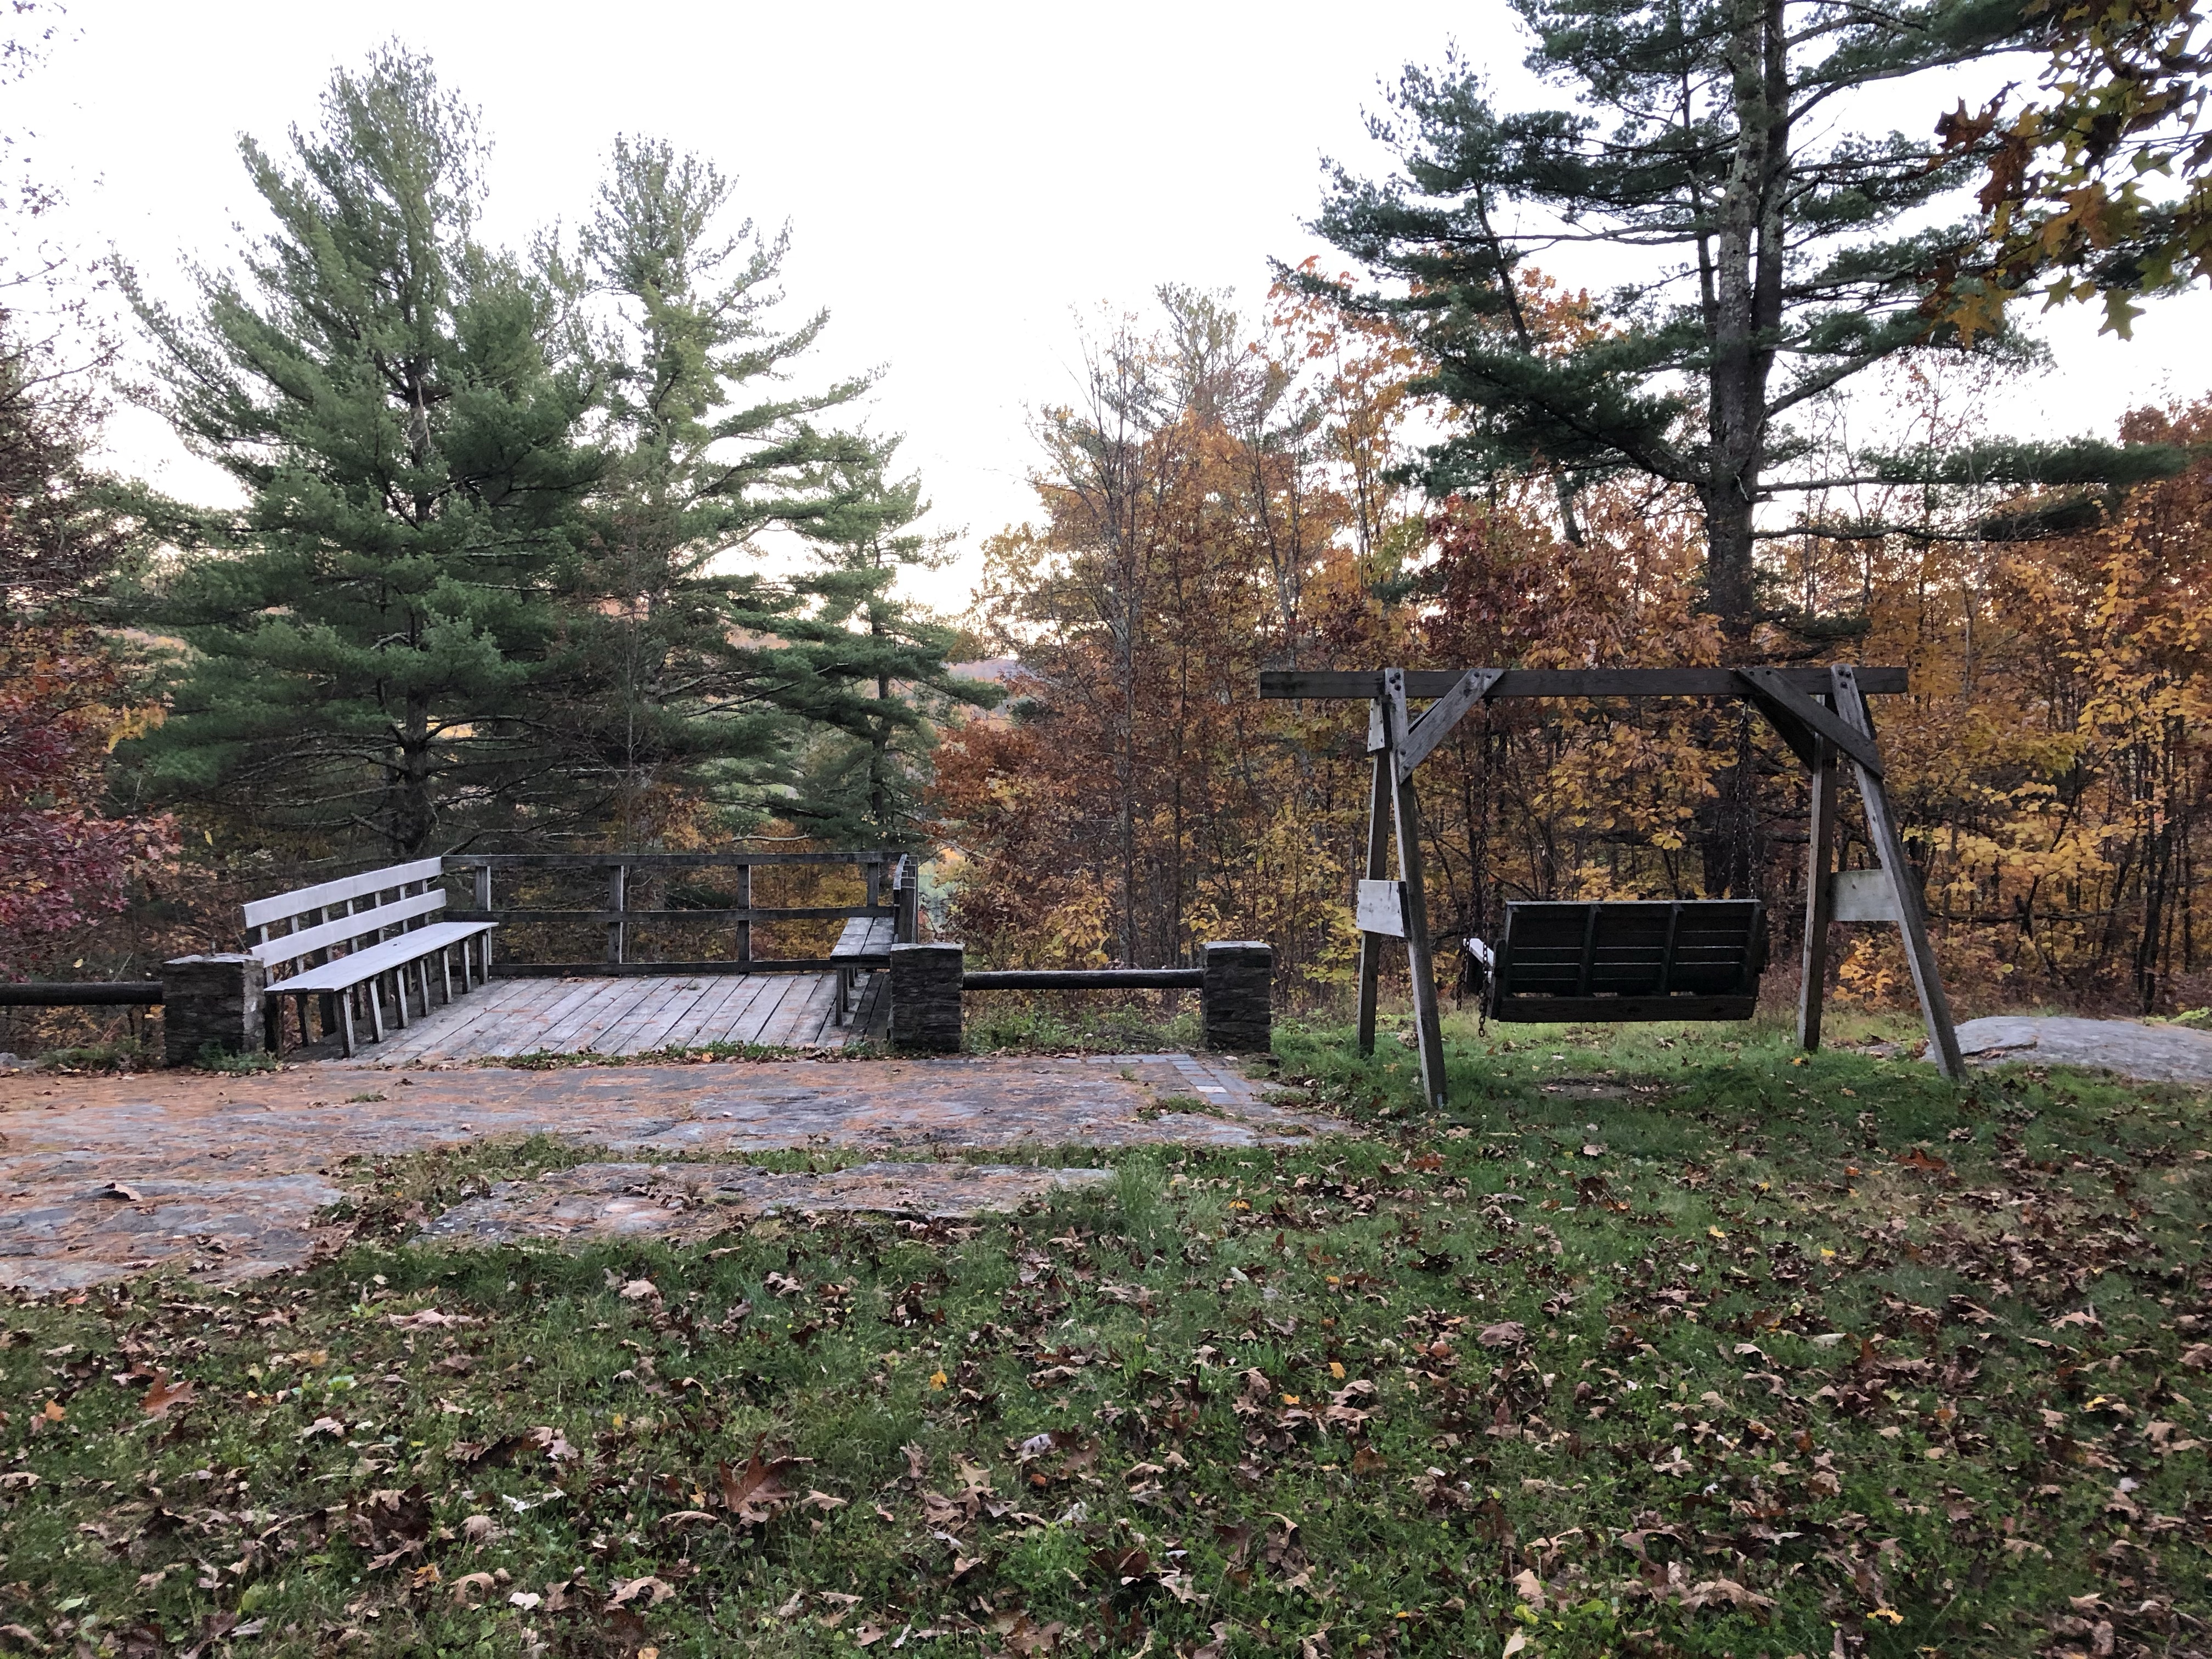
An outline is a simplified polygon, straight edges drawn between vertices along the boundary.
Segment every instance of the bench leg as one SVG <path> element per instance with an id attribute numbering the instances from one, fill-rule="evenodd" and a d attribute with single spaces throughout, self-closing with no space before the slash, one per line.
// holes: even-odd
<path id="1" fill-rule="evenodd" d="M 309 999 L 304 996 L 293 998 L 299 1030 L 301 1045 L 303 1048 L 311 1043 L 307 1008 Z"/>
<path id="2" fill-rule="evenodd" d="M 405 968 L 394 969 L 391 974 L 397 1029 L 403 1030 L 407 1030 L 410 1023 L 408 1007 L 408 990 Z"/>
<path id="3" fill-rule="evenodd" d="M 323 1037 L 326 1040 L 337 1030 L 339 1024 L 338 1006 L 341 999 L 337 995 L 326 993 L 320 997 L 320 1029 Z"/>
<path id="4" fill-rule="evenodd" d="M 419 1006 L 423 1016 L 427 1018 L 431 1007 L 428 961 L 427 957 L 418 960 L 414 965 L 419 992 Z"/>
<path id="5" fill-rule="evenodd" d="M 370 1015 L 373 1041 L 381 1043 L 386 1036 L 380 987 L 377 976 L 373 976 L 364 983 Z"/>
<path id="6" fill-rule="evenodd" d="M 356 1047 L 352 996 L 346 993 L 341 993 L 334 999 L 326 999 L 326 1008 L 333 1000 L 339 1013 L 338 1025 L 343 1056 L 349 1059 L 354 1056 Z"/>
<path id="7" fill-rule="evenodd" d="M 453 954 L 451 946 L 441 948 L 438 957 L 443 987 L 443 1000 L 446 1006 L 451 1006 L 454 1000 L 453 969 Z"/>
<path id="8" fill-rule="evenodd" d="M 272 1054 L 281 1057 L 283 1033 L 283 1000 L 281 995 L 264 996 L 264 1019 L 265 1048 Z"/>

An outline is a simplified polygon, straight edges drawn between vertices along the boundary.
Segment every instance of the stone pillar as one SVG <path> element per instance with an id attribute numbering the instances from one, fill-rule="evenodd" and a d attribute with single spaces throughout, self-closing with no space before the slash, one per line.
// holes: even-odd
<path id="1" fill-rule="evenodd" d="M 1273 957 L 1271 945 L 1255 941 L 1208 942 L 1204 947 L 1201 997 L 1204 1043 L 1210 1049 L 1261 1054 L 1270 1049 L 1272 1040 L 1272 988 Z"/>
<path id="2" fill-rule="evenodd" d="M 965 954 L 961 944 L 894 944 L 890 951 L 892 1043 L 898 1049 L 929 1053 L 956 1053 L 962 1044 L 962 987 Z"/>
<path id="3" fill-rule="evenodd" d="M 264 1048 L 264 991 L 267 981 L 265 965 L 251 955 L 207 955 L 170 960 L 161 966 L 165 1064 L 173 1066 L 193 1064 L 204 1046 L 212 1043 L 228 1054 L 260 1053 Z"/>

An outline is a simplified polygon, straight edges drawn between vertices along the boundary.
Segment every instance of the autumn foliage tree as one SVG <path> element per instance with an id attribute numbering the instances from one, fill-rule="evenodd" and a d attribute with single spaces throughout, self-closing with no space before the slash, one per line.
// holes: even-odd
<path id="1" fill-rule="evenodd" d="M 92 385 L 80 374 L 71 374 L 52 345 L 24 336 L 15 318 L 0 312 L 0 975 L 14 976 L 48 966 L 55 946 L 73 931 L 123 908 L 135 878 L 171 849 L 171 828 L 166 819 L 114 814 L 107 799 L 107 761 L 114 743 L 158 720 L 159 711 L 134 690 L 127 666 L 87 603 L 129 545 L 128 528 L 108 507 L 84 455 L 99 412 Z"/>
<path id="2" fill-rule="evenodd" d="M 1362 850 L 1367 765 L 1356 710 L 1257 701 L 1260 668 L 1659 665 L 1717 659 L 1724 646 L 1704 594 L 1704 514 L 1686 487 L 1619 477 L 1582 483 L 1569 536 L 1551 478 L 1522 473 L 1435 500 L 1392 489 L 1425 422 L 1451 418 L 1406 393 L 1421 365 L 1388 327 L 1347 335 L 1340 314 L 1285 297 L 1256 328 L 1170 289 L 1161 328 L 1117 330 L 1093 352 L 1086 403 L 1042 421 L 1038 520 L 996 538 L 975 620 L 1016 663 L 1006 716 L 964 726 L 941 748 L 933 801 L 954 860 L 953 929 L 985 957 L 1030 965 L 1186 960 L 1206 938 L 1260 936 L 1276 944 L 1292 997 L 1326 1000 L 1351 970 L 1351 882 Z M 2068 520 L 2068 492 L 2007 477 L 1911 476 L 1811 499 L 1762 551 L 1761 581 L 1792 613 L 1753 638 L 1753 649 L 1907 666 L 1914 692 L 1877 711 L 1910 851 L 1924 874 L 1948 975 L 1970 1006 L 2039 995 L 2148 1010 L 2203 1003 L 2212 991 L 2204 872 L 2212 593 L 2209 405 L 2133 416 L 2118 439 L 2193 460 Z M 1487 705 L 1466 718 L 1420 771 L 1432 926 L 1440 937 L 1492 934 L 1515 898 L 1708 896 L 1740 876 L 1712 828 L 1722 787 L 1740 787 L 1761 830 L 1749 881 L 1770 902 L 1785 965 L 1803 897 L 1805 775 L 1772 733 L 1741 705 L 1663 702 Z M 1985 386 L 1911 361 L 1883 389 L 1901 447 L 1950 456 L 1977 453 Z M 1879 929 L 1850 933 L 1836 951 L 1842 997 L 1878 1006 L 1910 998 L 1895 944 Z M 1865 825 L 1846 816 L 1844 862 L 1869 861 Z M 1389 495 L 1385 511 L 1363 514 L 1363 475 Z M 2039 539 L 2005 540 L 1996 529 L 2030 522 Z M 1532 283 L 1534 303 L 1577 302 Z"/>

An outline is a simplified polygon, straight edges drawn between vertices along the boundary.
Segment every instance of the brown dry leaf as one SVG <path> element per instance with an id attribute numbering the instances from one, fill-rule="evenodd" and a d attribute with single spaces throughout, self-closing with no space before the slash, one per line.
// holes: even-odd
<path id="1" fill-rule="evenodd" d="M 661 1293 L 650 1279 L 638 1279 L 623 1283 L 619 1292 L 620 1298 L 626 1300 L 659 1300 Z"/>
<path id="2" fill-rule="evenodd" d="M 610 1608 L 622 1607 L 642 1595 L 646 1597 L 647 1607 L 657 1606 L 675 1595 L 674 1586 L 656 1577 L 646 1576 L 621 1583 L 609 1597 L 605 1605 Z"/>
<path id="3" fill-rule="evenodd" d="M 1488 1348 L 1516 1347 L 1524 1345 L 1528 1337 L 1524 1325 L 1518 1322 L 1507 1321 L 1485 1326 L 1478 1332 L 1477 1341 L 1480 1346 Z"/>
<path id="4" fill-rule="evenodd" d="M 491 1573 L 480 1571 L 468 1574 L 454 1581 L 452 1586 L 452 1595 L 456 1602 L 465 1607 L 474 1607 L 483 1596 L 490 1595 L 496 1588 L 496 1581 Z"/>
<path id="5" fill-rule="evenodd" d="M 769 1460 L 762 1455 L 765 1435 L 757 1437 L 748 1464 L 740 1471 L 725 1462 L 717 1467 L 719 1489 L 726 1508 L 750 1524 L 762 1524 L 770 1518 L 777 1509 L 794 1496 L 782 1479 L 787 1473 L 811 1461 L 787 1456 Z"/>
<path id="6" fill-rule="evenodd" d="M 889 1633 L 886 1630 L 872 1623 L 864 1623 L 852 1636 L 856 1646 L 866 1648 L 881 1640 Z"/>
<path id="7" fill-rule="evenodd" d="M 163 1418 L 173 1407 L 191 1404 L 196 1399 L 195 1385 L 189 1380 L 174 1379 L 167 1371 L 156 1370 L 153 1383 L 142 1401 L 142 1407 L 149 1418 Z"/>
<path id="8" fill-rule="evenodd" d="M 386 1322 L 395 1328 L 404 1329 L 428 1328 L 472 1326 L 482 1322 L 477 1317 L 445 1313 L 434 1309 L 424 1309 L 413 1313 L 386 1315 Z"/>
<path id="9" fill-rule="evenodd" d="M 462 1523 L 463 1534 L 471 1544 L 481 1544 L 496 1540 L 503 1534 L 492 1517 L 486 1514 L 479 1513 L 468 1516 Z"/>

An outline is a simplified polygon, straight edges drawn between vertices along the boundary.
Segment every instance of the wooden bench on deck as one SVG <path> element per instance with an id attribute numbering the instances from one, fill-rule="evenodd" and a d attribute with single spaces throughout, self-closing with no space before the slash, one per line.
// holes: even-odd
<path id="1" fill-rule="evenodd" d="M 436 958 L 447 1003 L 454 998 L 452 952 L 459 949 L 463 990 L 489 979 L 490 921 L 449 922 L 434 920 L 447 897 L 436 884 L 443 874 L 441 860 L 431 858 L 372 871 L 248 903 L 243 908 L 250 951 L 268 968 L 271 980 L 264 994 L 270 1048 L 281 1049 L 283 1000 L 293 999 L 301 1043 L 308 1042 L 307 999 L 319 998 L 324 1036 L 337 1031 L 345 1056 L 355 1054 L 356 1012 L 364 1011 L 375 1042 L 385 1036 L 384 987 L 390 984 L 398 1025 L 409 1024 L 409 979 L 413 978 L 416 1012 L 427 1013 L 431 1005 L 429 963 Z M 477 942 L 473 969 L 470 945 Z"/>
<path id="2" fill-rule="evenodd" d="M 889 968 L 890 947 L 896 942 L 896 923 L 894 917 L 854 917 L 846 921 L 830 957 L 836 965 L 836 988 L 833 1023 L 842 1024 L 854 1007 L 854 990 L 859 969 Z"/>
<path id="3" fill-rule="evenodd" d="M 1491 978 L 1486 1010 L 1488 1018 L 1504 1022 L 1539 1022 L 1746 1019 L 1753 1014 L 1766 950 L 1763 905 L 1757 900 L 1699 900 L 1674 902 L 1521 902 L 1510 903 Z"/>

